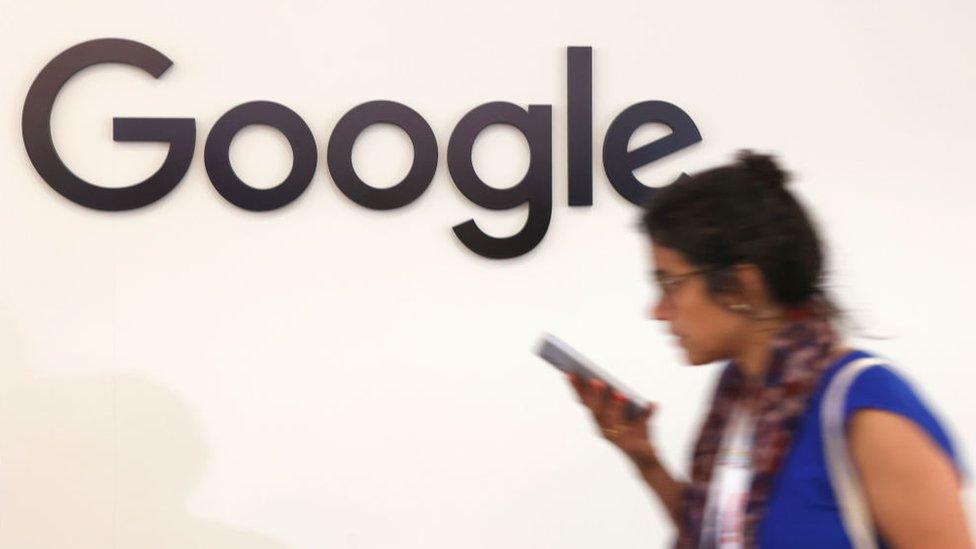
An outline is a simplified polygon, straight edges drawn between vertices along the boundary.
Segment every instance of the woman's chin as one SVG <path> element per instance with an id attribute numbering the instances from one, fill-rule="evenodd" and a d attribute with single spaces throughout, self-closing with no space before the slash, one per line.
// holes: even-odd
<path id="1" fill-rule="evenodd" d="M 698 366 L 708 364 L 714 361 L 710 357 L 705 354 L 701 353 L 689 348 L 683 344 L 680 344 L 685 356 L 686 362 L 691 366 Z"/>
<path id="2" fill-rule="evenodd" d="M 707 356 L 707 353 L 703 353 L 699 350 L 689 346 L 688 341 L 685 337 L 677 337 L 675 342 L 684 355 L 686 363 L 691 366 L 703 365 L 712 362 L 711 357 Z"/>

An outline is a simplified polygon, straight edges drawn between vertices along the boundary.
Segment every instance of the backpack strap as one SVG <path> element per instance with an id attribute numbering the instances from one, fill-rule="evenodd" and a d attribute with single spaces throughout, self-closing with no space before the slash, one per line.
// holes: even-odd
<path id="1" fill-rule="evenodd" d="M 874 356 L 855 360 L 843 366 L 831 379 L 824 394 L 820 410 L 823 445 L 827 467 L 831 483 L 840 512 L 843 525 L 854 549 L 877 549 L 877 538 L 869 507 L 852 459 L 846 434 L 845 417 L 846 400 L 851 386 L 861 372 L 870 367 L 887 364 Z"/>

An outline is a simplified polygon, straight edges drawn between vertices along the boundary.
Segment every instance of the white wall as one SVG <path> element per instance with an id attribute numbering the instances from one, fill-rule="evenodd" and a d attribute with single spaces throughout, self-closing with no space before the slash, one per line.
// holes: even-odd
<path id="1" fill-rule="evenodd" d="M 312 548 L 545 547 L 660 546 L 672 536 L 660 512 L 622 458 L 600 440 L 559 376 L 529 353 L 538 332 L 550 329 L 661 404 L 655 434 L 668 461 L 682 469 L 715 368 L 685 368 L 661 327 L 647 320 L 646 244 L 633 226 L 638 210 L 613 193 L 601 169 L 602 134 L 618 111 L 639 100 L 664 99 L 685 108 L 702 130 L 703 143 L 640 171 L 642 181 L 654 183 L 725 160 L 740 146 L 775 151 L 798 176 L 794 188 L 817 213 L 831 247 L 835 292 L 868 332 L 888 339 L 855 342 L 893 357 L 950 425 L 969 465 L 976 464 L 971 343 L 976 188 L 972 183 L 976 35 L 972 2 L 675 3 L 671 2 L 278 2 L 259 9 L 234 2 L 5 2 L 0 24 L 4 73 L 0 176 L 0 546 L 29 548 L 173 547 Z M 166 146 L 112 143 L 112 116 L 186 116 L 197 118 L 197 153 L 183 184 L 160 202 L 138 211 L 111 215 L 82 208 L 54 193 L 33 171 L 21 142 L 20 116 L 25 92 L 41 67 L 67 47 L 101 36 L 133 38 L 163 51 L 176 65 L 158 82 L 130 67 L 98 66 L 71 80 L 56 104 L 53 133 L 61 154 L 76 173 L 109 186 L 130 185 L 156 170 Z M 461 247 L 449 228 L 472 217 L 496 235 L 512 234 L 525 213 L 485 211 L 468 203 L 452 185 L 443 159 L 452 126 L 468 109 L 491 100 L 552 104 L 555 208 L 548 236 L 534 252 L 513 261 L 484 260 Z M 230 206 L 210 186 L 203 164 L 203 141 L 216 119 L 236 104 L 259 99 L 278 101 L 299 112 L 312 128 L 323 156 L 311 187 L 293 205 L 258 215 Z M 366 211 L 339 194 L 325 170 L 324 149 L 336 120 L 352 106 L 371 99 L 401 100 L 424 115 L 438 136 L 442 164 L 428 192 L 409 207 L 391 212 Z M 595 205 L 587 209 L 566 207 L 565 47 L 594 46 Z M 292 159 L 283 138 L 271 130 L 251 128 L 236 140 L 231 160 L 246 180 L 269 187 L 287 173 Z M 357 168 L 374 185 L 392 184 L 408 169 L 411 152 L 403 133 L 379 127 L 365 134 L 356 149 Z M 491 129 L 474 152 L 480 174 L 501 187 L 513 183 L 527 166 L 528 154 L 514 131 Z"/>

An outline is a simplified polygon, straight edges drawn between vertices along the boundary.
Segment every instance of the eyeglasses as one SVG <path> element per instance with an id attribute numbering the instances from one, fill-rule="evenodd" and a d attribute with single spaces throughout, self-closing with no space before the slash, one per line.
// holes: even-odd
<path id="1" fill-rule="evenodd" d="M 670 299 L 675 294 L 682 284 L 692 277 L 712 272 L 717 269 L 712 268 L 705 268 L 689 272 L 671 275 L 665 274 L 655 274 L 653 278 L 661 294 L 662 298 Z"/>

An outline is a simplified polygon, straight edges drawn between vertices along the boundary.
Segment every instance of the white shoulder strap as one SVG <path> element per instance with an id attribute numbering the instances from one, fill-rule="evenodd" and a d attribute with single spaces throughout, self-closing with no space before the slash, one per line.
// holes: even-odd
<path id="1" fill-rule="evenodd" d="M 823 443 L 826 461 L 832 487 L 841 512 L 842 522 L 854 549 L 877 549 L 877 544 L 874 526 L 868 505 L 849 451 L 844 420 L 847 394 L 851 386 L 859 374 L 869 367 L 886 364 L 882 360 L 872 357 L 867 357 L 850 362 L 834 375 L 827 388 L 821 404 L 821 423 Z"/>

